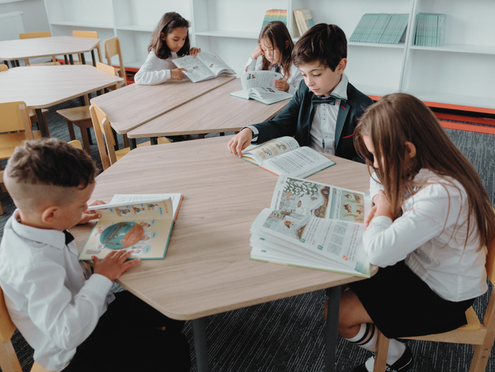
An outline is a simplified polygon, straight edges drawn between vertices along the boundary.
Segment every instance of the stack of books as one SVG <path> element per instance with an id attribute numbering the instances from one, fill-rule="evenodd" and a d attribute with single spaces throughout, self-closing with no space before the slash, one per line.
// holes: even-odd
<path id="1" fill-rule="evenodd" d="M 375 43 L 396 44 L 404 42 L 409 16 L 409 14 L 377 14 L 365 13 L 348 41 L 355 42 Z"/>
<path id="2" fill-rule="evenodd" d="M 287 25 L 287 10 L 285 9 L 272 9 L 266 11 L 261 30 L 270 22 L 275 21 L 281 21 Z"/>
<path id="3" fill-rule="evenodd" d="M 297 24 L 297 28 L 299 32 L 300 37 L 301 36 L 310 28 L 315 25 L 313 18 L 309 9 L 295 9 L 293 12 L 294 16 L 295 24 Z"/>
<path id="4" fill-rule="evenodd" d="M 416 25 L 413 45 L 438 47 L 444 44 L 445 28 L 446 14 L 430 13 L 418 13 L 416 17 Z"/>

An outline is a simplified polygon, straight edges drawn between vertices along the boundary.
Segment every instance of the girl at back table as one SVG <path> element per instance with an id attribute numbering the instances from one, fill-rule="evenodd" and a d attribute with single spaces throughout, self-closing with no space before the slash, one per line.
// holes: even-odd
<path id="1" fill-rule="evenodd" d="M 285 91 L 293 94 L 297 91 L 300 82 L 303 78 L 300 71 L 292 62 L 292 52 L 294 44 L 287 28 L 283 22 L 279 21 L 272 21 L 267 24 L 260 33 L 257 46 L 252 53 L 245 68 L 245 71 L 267 70 L 279 72 L 283 75 L 282 79 L 276 81 L 276 88 L 281 91 Z"/>
<path id="2" fill-rule="evenodd" d="M 153 85 L 162 83 L 170 79 L 182 80 L 184 76 L 183 69 L 178 68 L 173 64 L 172 60 L 187 55 L 195 56 L 202 50 L 198 48 L 190 48 L 190 41 L 188 32 L 189 22 L 175 12 L 170 12 L 163 15 L 158 24 L 151 37 L 151 41 L 148 47 L 148 56 L 145 62 L 134 77 L 135 83 L 143 85 Z"/>
<path id="3" fill-rule="evenodd" d="M 364 158 L 372 174 L 370 192 L 375 204 L 365 221 L 367 228 L 363 238 L 364 247 L 371 263 L 380 267 L 377 274 L 369 279 L 352 283 L 342 294 L 339 318 L 339 334 L 353 343 L 370 351 L 376 351 L 377 328 L 387 337 L 391 339 L 387 361 L 389 371 L 407 371 L 413 366 L 413 357 L 409 348 L 394 338 L 440 333 L 455 329 L 466 323 L 465 311 L 473 304 L 474 299 L 487 291 L 485 264 L 486 248 L 495 235 L 495 215 L 488 196 L 474 168 L 450 139 L 428 107 L 412 95 L 398 93 L 386 96 L 366 110 L 355 130 L 355 147 Z M 355 368 L 354 372 L 373 371 L 374 360 L 372 356 L 366 363 Z"/>

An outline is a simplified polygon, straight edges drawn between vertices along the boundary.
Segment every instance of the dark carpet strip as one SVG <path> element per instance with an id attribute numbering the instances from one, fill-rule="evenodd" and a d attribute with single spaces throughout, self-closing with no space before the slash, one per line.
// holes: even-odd
<path id="1" fill-rule="evenodd" d="M 325 322 L 323 316 L 323 307 L 326 297 L 324 290 L 211 316 L 206 319 L 206 325 L 209 363 L 212 372 L 292 372 L 323 371 L 324 335 Z M 470 345 L 447 344 L 428 342 L 407 341 L 415 357 L 415 363 L 412 372 L 468 372 L 472 353 Z M 487 134 L 467 132 L 447 129 L 448 134 L 476 168 L 491 199 L 493 204 L 495 200 L 495 176 L 493 160 L 495 156 L 495 137 Z M 336 369 L 337 372 L 352 371 L 353 367 L 364 362 L 371 354 L 339 338 Z M 47 115 L 51 136 L 68 141 L 69 136 L 65 120 L 54 112 L 58 109 L 80 105 L 78 99 L 52 107 Z M 13 343 L 25 372 L 29 371 L 32 361 L 33 351 L 17 331 L 13 339 Z M 9 194 L 3 193 L 0 197 L 5 213 L 0 219 L 0 235 L 3 235 L 3 226 L 15 209 Z M 186 322 L 185 333 L 190 341 L 193 364 L 192 372 L 196 371 L 191 322 Z M 486 294 L 475 302 L 475 308 L 478 313 L 486 309 L 488 296 Z M 93 135 L 94 143 L 91 147 L 92 157 L 99 163 L 99 157 L 96 142 Z M 485 371 L 495 372 L 493 352 Z M 77 139 L 81 140 L 78 127 L 75 129 Z M 121 290 L 118 286 L 113 286 L 115 291 Z M 122 138 L 118 139 L 122 147 Z"/>

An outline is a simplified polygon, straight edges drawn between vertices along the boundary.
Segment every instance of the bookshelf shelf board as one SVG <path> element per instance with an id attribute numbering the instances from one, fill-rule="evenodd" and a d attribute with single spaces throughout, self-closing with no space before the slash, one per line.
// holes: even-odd
<path id="1" fill-rule="evenodd" d="M 253 39 L 257 40 L 259 35 L 257 32 L 239 31 L 235 31 L 213 30 L 208 30 L 206 31 L 199 31 L 195 32 L 196 37 L 197 36 L 222 37 L 227 38 L 236 38 L 249 39 Z"/>
<path id="2" fill-rule="evenodd" d="M 54 21 L 50 23 L 52 24 L 51 25 L 59 26 L 78 27 L 90 28 L 105 29 L 109 29 L 113 30 L 114 26 L 112 24 L 108 23 L 102 23 L 83 21 Z"/>
<path id="3" fill-rule="evenodd" d="M 462 94 L 441 93 L 428 91 L 414 90 L 406 90 L 406 92 L 415 96 L 431 107 L 451 108 L 452 109 L 469 111 L 486 113 L 495 112 L 495 101 L 490 97 L 471 96 Z"/>
<path id="4" fill-rule="evenodd" d="M 119 30 L 129 31 L 144 32 L 152 33 L 154 29 L 153 26 L 147 25 L 125 25 L 121 26 L 116 26 L 116 29 Z"/>
<path id="5" fill-rule="evenodd" d="M 474 54 L 482 54 L 495 55 L 495 46 L 470 45 L 462 44 L 449 44 L 444 46 L 436 47 L 416 46 L 414 45 L 409 48 L 412 50 L 420 50 L 438 52 L 465 53 Z"/>
<path id="6" fill-rule="evenodd" d="M 348 46 L 368 47 L 377 48 L 389 48 L 398 49 L 402 49 L 406 48 L 404 43 L 396 44 L 377 43 L 373 43 L 353 42 L 348 42 Z"/>

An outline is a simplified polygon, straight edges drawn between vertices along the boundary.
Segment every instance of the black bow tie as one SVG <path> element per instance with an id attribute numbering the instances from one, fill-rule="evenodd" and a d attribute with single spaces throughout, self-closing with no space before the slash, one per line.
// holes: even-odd
<path id="1" fill-rule="evenodd" d="M 74 238 L 72 234 L 66 230 L 63 231 L 63 232 L 65 236 L 65 245 L 67 245 L 74 240 Z"/>
<path id="2" fill-rule="evenodd" d="M 342 100 L 343 99 L 336 96 L 331 95 L 327 97 L 323 97 L 313 94 L 313 98 L 312 96 L 311 101 L 313 104 L 314 105 L 322 104 L 326 103 L 325 104 L 335 105 L 335 100 L 338 99 Z"/>

